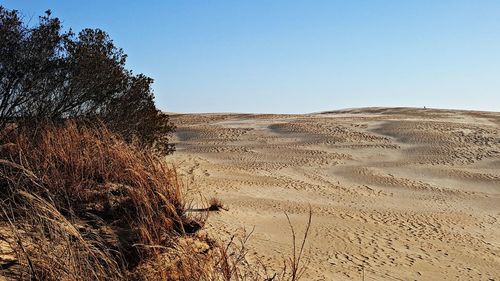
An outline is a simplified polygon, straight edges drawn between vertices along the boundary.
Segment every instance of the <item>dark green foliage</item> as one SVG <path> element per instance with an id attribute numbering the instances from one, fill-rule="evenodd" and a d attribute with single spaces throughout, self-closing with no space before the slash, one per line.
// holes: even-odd
<path id="1" fill-rule="evenodd" d="M 50 11 L 40 18 L 38 23 L 33 26 L 25 25 L 17 11 L 8 10 L 0 6 L 0 128 L 3 132 L 14 123 L 18 126 L 37 126 L 48 121 L 57 122 L 68 119 L 73 119 L 87 124 L 98 121 L 102 122 L 111 130 L 121 135 L 128 141 L 137 140 L 143 145 L 156 148 L 165 153 L 173 152 L 173 146 L 168 143 L 168 135 L 175 129 L 169 120 L 169 116 L 159 111 L 154 104 L 154 97 L 151 86 L 154 80 L 142 74 L 136 75 L 125 68 L 126 56 L 122 49 L 118 48 L 104 31 L 97 29 L 84 29 L 76 35 L 71 30 L 64 31 L 58 18 L 52 17 Z"/>

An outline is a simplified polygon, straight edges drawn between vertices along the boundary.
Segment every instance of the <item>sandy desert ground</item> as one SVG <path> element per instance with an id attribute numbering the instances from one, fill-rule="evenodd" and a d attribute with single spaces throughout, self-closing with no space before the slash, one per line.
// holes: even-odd
<path id="1" fill-rule="evenodd" d="M 500 280 L 500 113 L 401 108 L 371 108 L 338 111 L 321 114 L 295 115 L 199 114 L 174 115 L 173 120 L 179 126 L 175 138 L 178 150 L 168 160 L 176 165 L 189 189 L 198 191 L 205 197 L 218 196 L 230 210 L 210 214 L 208 231 L 224 236 L 255 227 L 249 246 L 252 254 L 276 266 L 290 253 L 291 237 L 284 211 L 288 213 L 300 233 L 306 223 L 309 204 L 313 211 L 313 220 L 307 247 L 308 269 L 305 280 L 362 280 L 361 266 L 365 268 L 365 280 Z"/>

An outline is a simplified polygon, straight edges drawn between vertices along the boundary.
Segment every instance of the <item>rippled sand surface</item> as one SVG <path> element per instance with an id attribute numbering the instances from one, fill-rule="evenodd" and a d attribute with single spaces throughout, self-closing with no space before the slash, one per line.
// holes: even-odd
<path id="1" fill-rule="evenodd" d="M 277 266 L 290 251 L 291 238 L 284 211 L 288 213 L 300 232 L 306 224 L 309 204 L 313 211 L 313 222 L 307 246 L 308 269 L 306 280 L 362 280 L 361 266 L 365 268 L 365 280 L 500 280 L 500 113 L 401 108 L 370 108 L 338 111 L 320 114 L 294 115 L 205 114 L 173 115 L 178 128 L 175 138 L 179 150 L 168 159 L 179 168 L 183 179 L 190 189 L 198 191 L 206 197 L 216 196 L 222 199 L 230 210 L 209 216 L 209 231 L 224 236 L 244 228 L 255 229 L 249 244 L 251 254 Z"/>

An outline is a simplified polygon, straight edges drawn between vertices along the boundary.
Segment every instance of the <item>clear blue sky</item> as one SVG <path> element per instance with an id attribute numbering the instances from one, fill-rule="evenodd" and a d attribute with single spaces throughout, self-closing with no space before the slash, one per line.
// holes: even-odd
<path id="1" fill-rule="evenodd" d="M 142 72 L 155 79 L 154 87 L 158 105 L 164 110 L 179 112 L 255 112 L 304 113 L 350 107 L 379 106 L 405 106 L 476 109 L 500 111 L 500 1 L 422 0 L 407 1 L 403 0 L 327 1 L 303 0 L 247 0 L 207 1 L 203 0 L 153 1 L 54 1 L 0 0 L 5 7 L 22 11 L 25 17 L 34 19 L 46 9 L 52 9 L 54 15 L 62 19 L 65 26 L 78 30 L 87 27 L 98 27 L 107 31 L 118 45 L 129 55 L 127 66 L 137 73 Z"/>

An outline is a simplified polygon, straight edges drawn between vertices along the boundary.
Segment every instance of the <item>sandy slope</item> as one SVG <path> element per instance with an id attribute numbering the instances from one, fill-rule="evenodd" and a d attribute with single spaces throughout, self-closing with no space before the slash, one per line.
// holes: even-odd
<path id="1" fill-rule="evenodd" d="M 228 205 L 229 211 L 211 215 L 209 222 L 212 232 L 228 235 L 243 227 L 255 229 L 250 245 L 253 254 L 264 257 L 271 263 L 277 263 L 290 252 L 290 236 L 284 212 L 291 214 L 292 221 L 302 229 L 307 220 L 308 204 L 312 206 L 314 214 L 310 238 L 308 242 L 310 266 L 306 280 L 361 280 L 360 266 L 365 266 L 365 280 L 500 280 L 500 113 L 473 112 L 440 110 L 371 108 L 340 111 L 323 114 L 299 115 L 265 115 L 217 114 L 175 115 L 174 120 L 179 127 L 176 136 L 178 151 L 170 158 L 179 168 L 189 188 L 198 190 L 205 196 L 217 195 Z"/>

